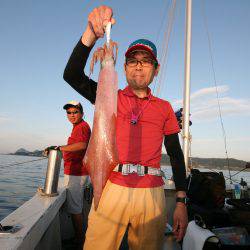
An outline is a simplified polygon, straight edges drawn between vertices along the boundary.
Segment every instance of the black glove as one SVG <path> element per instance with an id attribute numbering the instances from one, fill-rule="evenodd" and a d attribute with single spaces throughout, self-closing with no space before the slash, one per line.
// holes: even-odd
<path id="1" fill-rule="evenodd" d="M 182 129 L 183 115 L 183 108 L 181 108 L 175 112 L 176 117 L 178 122 L 178 124 L 180 128 L 181 129 Z M 189 120 L 189 126 L 193 125 L 192 124 L 191 120 Z"/>
<path id="2" fill-rule="evenodd" d="M 47 147 L 43 152 L 43 155 L 46 156 L 48 156 L 51 149 L 52 150 L 59 150 L 60 152 L 60 146 L 51 146 Z"/>

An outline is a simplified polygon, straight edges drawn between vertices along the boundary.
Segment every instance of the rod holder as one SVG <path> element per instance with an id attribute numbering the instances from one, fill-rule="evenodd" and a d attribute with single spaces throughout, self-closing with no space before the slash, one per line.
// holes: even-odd
<path id="1" fill-rule="evenodd" d="M 3 235 L 9 234 L 13 234 L 19 231 L 19 230 L 23 228 L 24 227 L 20 224 L 12 225 L 4 226 L 0 224 L 0 236 Z"/>
<path id="2" fill-rule="evenodd" d="M 49 151 L 48 162 L 46 176 L 44 187 L 44 189 L 40 188 L 38 188 L 38 192 L 42 195 L 47 196 L 54 196 L 58 195 L 57 188 L 58 188 L 58 184 L 60 169 L 61 164 L 62 156 L 61 152 L 58 150 L 54 150 L 54 149 Z"/>

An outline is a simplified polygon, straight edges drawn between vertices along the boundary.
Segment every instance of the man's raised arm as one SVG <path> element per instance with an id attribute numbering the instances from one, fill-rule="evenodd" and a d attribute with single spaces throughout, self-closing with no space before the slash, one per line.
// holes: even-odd
<path id="1" fill-rule="evenodd" d="M 84 72 L 85 66 L 91 50 L 98 38 L 105 36 L 104 35 L 104 28 L 109 20 L 114 25 L 115 21 L 112 17 L 113 13 L 111 8 L 106 6 L 101 6 L 96 8 L 89 14 L 88 19 L 88 23 L 86 28 L 81 38 L 75 47 L 70 57 L 65 69 L 63 77 L 66 82 L 80 94 L 87 99 L 93 104 L 95 103 L 97 83 L 88 77 Z"/>

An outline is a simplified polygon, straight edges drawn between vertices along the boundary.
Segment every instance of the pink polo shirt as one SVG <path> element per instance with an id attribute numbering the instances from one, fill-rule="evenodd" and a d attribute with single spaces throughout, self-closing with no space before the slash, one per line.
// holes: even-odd
<path id="1" fill-rule="evenodd" d="M 117 129 L 117 143 L 119 159 L 120 163 L 124 164 L 128 163 L 135 164 L 157 168 L 160 168 L 160 162 L 161 158 L 162 146 L 164 135 L 168 135 L 176 133 L 180 131 L 175 114 L 169 102 L 153 96 L 150 89 L 148 91 L 148 96 L 144 98 L 138 98 L 132 91 L 129 86 L 123 90 L 119 90 L 118 93 Z M 163 185 L 162 177 L 147 175 L 142 177 L 135 174 L 131 174 L 125 176 L 117 172 L 111 172 L 110 181 L 119 185 L 131 187 L 155 187 Z M 131 124 L 132 113 L 135 115 L 141 114 L 140 115 L 136 124 Z"/>

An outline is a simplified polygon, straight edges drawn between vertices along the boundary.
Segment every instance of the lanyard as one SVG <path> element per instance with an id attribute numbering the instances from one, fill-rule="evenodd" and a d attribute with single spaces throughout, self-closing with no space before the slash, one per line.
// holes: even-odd
<path id="1" fill-rule="evenodd" d="M 151 99 L 151 95 L 150 95 L 148 100 L 143 106 L 138 113 L 139 114 L 136 114 L 134 113 L 131 105 L 130 98 L 128 100 L 131 112 L 131 119 L 130 123 L 133 125 L 136 125 L 143 111 L 148 105 L 149 104 Z"/>

